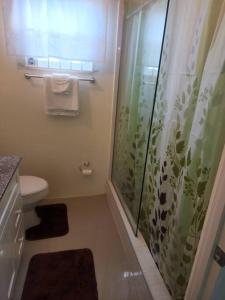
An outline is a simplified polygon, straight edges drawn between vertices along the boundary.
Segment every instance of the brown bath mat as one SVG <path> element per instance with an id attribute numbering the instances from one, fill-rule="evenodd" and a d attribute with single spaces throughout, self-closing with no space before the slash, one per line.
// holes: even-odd
<path id="1" fill-rule="evenodd" d="M 91 250 L 87 249 L 81 249 L 79 250 L 72 250 L 53 253 L 40 254 L 33 256 L 30 262 L 25 282 L 21 300 L 98 300 L 97 284 L 95 276 L 95 271 L 93 257 Z"/>
<path id="2" fill-rule="evenodd" d="M 65 204 L 52 204 L 54 205 L 49 205 L 37 206 L 35 209 L 38 216 L 41 220 L 41 223 L 38 225 L 30 228 L 26 230 L 26 239 L 31 241 L 55 237 L 62 236 L 68 233 L 69 228 L 68 227 L 67 208 Z"/>

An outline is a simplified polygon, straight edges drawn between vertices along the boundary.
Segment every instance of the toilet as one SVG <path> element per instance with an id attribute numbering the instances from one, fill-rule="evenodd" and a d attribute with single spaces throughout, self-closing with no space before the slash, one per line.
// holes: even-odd
<path id="1" fill-rule="evenodd" d="M 48 184 L 46 180 L 39 177 L 31 176 L 20 176 L 20 186 L 23 204 L 24 217 L 25 229 L 29 229 L 28 228 L 39 224 L 40 220 L 38 216 L 36 215 L 35 208 L 41 200 L 47 196 L 48 194 Z"/>

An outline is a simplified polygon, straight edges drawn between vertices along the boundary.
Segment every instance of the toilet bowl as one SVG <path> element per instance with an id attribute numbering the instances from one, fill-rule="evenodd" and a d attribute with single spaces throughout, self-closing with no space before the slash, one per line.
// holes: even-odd
<path id="1" fill-rule="evenodd" d="M 36 214 L 35 209 L 35 208 L 42 199 L 47 196 L 48 192 L 48 185 L 47 181 L 39 177 L 31 176 L 20 176 L 20 186 L 23 204 L 24 217 L 25 229 L 36 225 L 40 223 L 40 220 Z"/>

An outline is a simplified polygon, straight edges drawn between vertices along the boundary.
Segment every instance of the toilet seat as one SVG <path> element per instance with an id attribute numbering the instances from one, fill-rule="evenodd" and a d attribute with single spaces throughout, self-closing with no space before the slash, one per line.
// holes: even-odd
<path id="1" fill-rule="evenodd" d="M 20 182 L 21 194 L 24 201 L 24 205 L 31 204 L 36 202 L 47 196 L 48 192 L 48 185 L 47 181 L 39 177 L 31 176 L 20 176 Z"/>

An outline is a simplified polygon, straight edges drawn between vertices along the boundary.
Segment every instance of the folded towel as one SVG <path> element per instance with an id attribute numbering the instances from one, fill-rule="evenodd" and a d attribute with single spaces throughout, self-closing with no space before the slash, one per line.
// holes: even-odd
<path id="1" fill-rule="evenodd" d="M 55 75 L 44 75 L 44 84 L 46 104 L 46 113 L 50 115 L 74 116 L 77 116 L 79 113 L 79 82 L 78 78 L 72 77 L 68 75 L 59 75 L 62 77 L 57 76 Z"/>
<path id="2" fill-rule="evenodd" d="M 72 78 L 67 74 L 52 74 L 51 81 L 51 88 L 53 93 L 60 94 L 71 94 L 72 90 Z"/>

